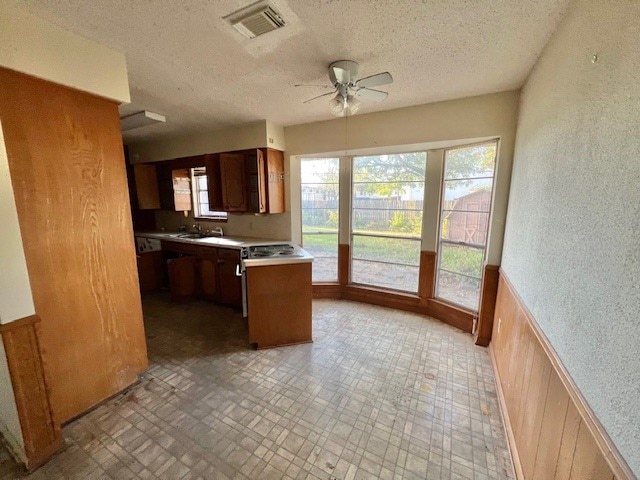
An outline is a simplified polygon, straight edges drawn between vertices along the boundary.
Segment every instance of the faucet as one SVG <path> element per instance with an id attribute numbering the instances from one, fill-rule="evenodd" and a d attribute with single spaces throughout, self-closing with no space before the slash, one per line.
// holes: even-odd
<path id="1" fill-rule="evenodd" d="M 202 228 L 200 224 L 196 223 L 191 227 L 195 229 L 197 233 L 202 233 Z"/>
<path id="2" fill-rule="evenodd" d="M 224 233 L 222 227 L 218 227 L 220 226 L 212 228 L 211 233 L 214 233 L 221 237 L 225 236 L 224 235 Z"/>

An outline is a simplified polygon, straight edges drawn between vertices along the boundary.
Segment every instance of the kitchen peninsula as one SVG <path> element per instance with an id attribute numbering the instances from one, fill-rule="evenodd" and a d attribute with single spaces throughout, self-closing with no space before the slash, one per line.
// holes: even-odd
<path id="1" fill-rule="evenodd" d="M 246 237 L 214 237 L 185 233 L 149 232 L 135 232 L 141 290 L 153 290 L 159 287 L 165 266 L 172 298 L 176 301 L 182 301 L 195 296 L 242 309 L 244 317 L 248 317 L 249 341 L 258 349 L 312 342 L 311 299 L 311 264 L 313 257 L 297 245 L 279 240 L 268 240 Z"/>

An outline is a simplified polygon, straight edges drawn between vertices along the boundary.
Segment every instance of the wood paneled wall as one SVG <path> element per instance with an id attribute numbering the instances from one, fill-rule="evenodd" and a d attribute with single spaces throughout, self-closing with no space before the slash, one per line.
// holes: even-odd
<path id="1" fill-rule="evenodd" d="M 36 313 L 41 317 L 38 336 L 55 425 L 60 425 L 135 382 L 139 373 L 148 368 L 124 161 L 117 105 L 107 100 L 4 69 L 0 69 L 0 114 L 3 124 L 10 171 Z"/>
<path id="2" fill-rule="evenodd" d="M 64 442 L 59 426 L 54 423 L 43 368 L 36 329 L 40 320 L 38 316 L 34 315 L 0 326 L 0 332 L 6 355 L 25 447 L 26 465 L 27 470 L 35 469 L 46 461 L 54 454 L 63 448 Z"/>
<path id="3" fill-rule="evenodd" d="M 605 480 L 635 478 L 578 390 L 545 337 L 509 282 L 501 272 L 499 282 L 490 353 L 493 362 L 501 405 L 518 478 L 527 479 Z"/>

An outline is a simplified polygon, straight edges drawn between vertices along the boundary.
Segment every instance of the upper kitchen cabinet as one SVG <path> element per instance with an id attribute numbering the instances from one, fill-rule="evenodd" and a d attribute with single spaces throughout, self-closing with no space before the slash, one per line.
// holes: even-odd
<path id="1" fill-rule="evenodd" d="M 248 182 L 246 164 L 246 154 L 242 152 L 238 153 L 223 153 L 219 154 L 219 163 L 221 182 L 221 191 L 223 210 L 229 212 L 245 212 L 249 211 L 248 191 Z"/>
<path id="2" fill-rule="evenodd" d="M 172 170 L 172 179 L 174 203 L 174 207 L 176 211 L 190 211 L 192 207 L 191 174 L 189 169 L 185 168 L 183 169 L 176 169 Z"/>
<path id="3" fill-rule="evenodd" d="M 157 173 L 155 165 L 147 164 L 139 164 L 133 166 L 134 178 L 138 209 L 145 210 L 160 209 L 160 198 Z"/>
<path id="4" fill-rule="evenodd" d="M 211 204 L 216 205 L 220 204 L 223 211 L 240 213 L 284 213 L 284 160 L 282 151 L 267 149 L 252 149 L 241 151 L 208 155 L 207 168 L 208 181 L 210 186 L 209 195 Z"/>
<path id="5" fill-rule="evenodd" d="M 271 149 L 267 149 L 266 153 L 267 157 L 267 178 L 268 204 L 267 202 L 268 213 L 283 213 L 285 210 L 284 155 L 282 151 Z"/>
<path id="6" fill-rule="evenodd" d="M 198 156 L 157 163 L 157 171 L 160 194 L 160 202 L 162 210 L 188 211 L 192 210 L 191 167 L 205 167 L 205 156 Z"/>

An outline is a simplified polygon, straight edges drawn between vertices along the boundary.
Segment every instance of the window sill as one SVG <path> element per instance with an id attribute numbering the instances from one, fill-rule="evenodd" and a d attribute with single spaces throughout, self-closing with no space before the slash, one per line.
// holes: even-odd
<path id="1" fill-rule="evenodd" d="M 228 222 L 228 219 L 224 219 L 208 217 L 194 217 L 194 220 L 200 221 L 204 221 L 220 223 L 224 223 Z"/>

